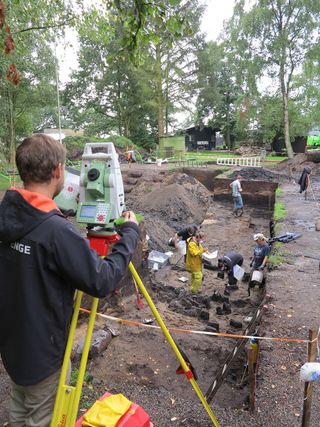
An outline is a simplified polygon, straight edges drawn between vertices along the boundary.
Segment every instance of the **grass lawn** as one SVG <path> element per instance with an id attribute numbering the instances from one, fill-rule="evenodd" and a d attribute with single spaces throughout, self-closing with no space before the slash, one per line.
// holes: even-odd
<path id="1" fill-rule="evenodd" d="M 0 175 L 0 190 L 5 190 L 10 187 L 11 183 L 9 182 L 11 181 L 6 178 Z"/>
<path id="2" fill-rule="evenodd" d="M 189 160 L 193 159 L 197 161 L 213 161 L 218 158 L 236 158 L 243 157 L 232 152 L 224 151 L 223 152 L 219 151 L 204 151 L 202 152 L 188 152 L 184 155 L 182 159 L 185 160 Z M 270 156 L 270 155 L 266 157 L 266 160 L 282 161 L 286 159 L 288 157 L 280 156 Z M 177 156 L 173 159 L 178 159 L 181 157 Z M 251 156 L 249 157 L 253 157 L 255 156 Z"/>

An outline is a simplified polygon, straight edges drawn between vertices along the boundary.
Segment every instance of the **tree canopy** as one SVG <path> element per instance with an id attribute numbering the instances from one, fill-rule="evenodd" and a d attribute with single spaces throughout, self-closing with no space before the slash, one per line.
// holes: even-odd
<path id="1" fill-rule="evenodd" d="M 67 27 L 73 27 L 77 31 L 79 42 L 79 65 L 61 94 L 61 112 L 62 124 L 77 129 L 83 129 L 86 134 L 95 136 L 120 135 L 147 148 L 154 146 L 160 137 L 179 130 L 177 112 L 191 119 L 194 125 L 208 125 L 221 130 L 226 144 L 232 149 L 236 144 L 249 143 L 268 145 L 277 137 L 284 137 L 288 155 L 292 155 L 291 142 L 296 135 L 307 135 L 308 131 L 320 121 L 319 105 L 320 101 L 319 34 L 320 3 L 312 0 L 262 0 L 256 1 L 236 0 L 232 18 L 226 23 L 218 41 L 206 42 L 200 25 L 204 10 L 201 0 L 103 0 L 93 3 L 74 0 L 72 4 L 64 0 L 49 3 L 45 0 L 30 0 L 24 1 L 0 0 L 0 137 L 1 151 L 8 156 L 22 137 L 46 127 L 57 127 L 56 59 L 55 46 Z"/>

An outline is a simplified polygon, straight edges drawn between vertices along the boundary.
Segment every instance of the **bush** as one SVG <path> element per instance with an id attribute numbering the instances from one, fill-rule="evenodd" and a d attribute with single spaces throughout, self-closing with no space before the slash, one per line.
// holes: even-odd
<path id="1" fill-rule="evenodd" d="M 126 149 L 128 147 L 133 147 L 133 144 L 131 140 L 123 136 L 114 135 L 107 138 L 101 138 L 93 136 L 74 136 L 76 137 L 69 136 L 64 139 L 63 142 L 65 144 L 67 151 L 67 158 L 70 160 L 75 160 L 81 158 L 85 144 L 91 142 L 95 143 L 96 142 L 113 142 L 116 148 Z"/>

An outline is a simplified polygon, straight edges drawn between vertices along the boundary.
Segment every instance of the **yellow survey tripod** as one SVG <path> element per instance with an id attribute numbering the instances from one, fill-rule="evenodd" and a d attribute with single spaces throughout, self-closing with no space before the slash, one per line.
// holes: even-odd
<path id="1" fill-rule="evenodd" d="M 98 304 L 99 299 L 93 298 L 92 305 L 86 334 L 76 387 L 66 384 L 67 380 L 69 364 L 81 303 L 83 292 L 77 291 L 74 310 L 61 373 L 53 415 L 50 427 L 74 427 L 76 421 L 86 367 Z M 146 289 L 132 262 L 129 262 L 129 268 L 131 273 L 145 299 L 164 334 L 166 339 L 172 348 L 187 378 L 190 382 L 215 427 L 219 427 L 218 422 L 213 412 L 207 402 L 194 377 L 192 372 L 186 362 L 167 328 Z"/>
<path id="2" fill-rule="evenodd" d="M 77 210 L 77 222 L 88 225 L 88 237 L 91 248 L 95 249 L 98 255 L 105 257 L 108 252 L 108 247 L 120 239 L 119 235 L 110 230 L 110 222 L 122 216 L 124 205 L 124 191 L 118 156 L 112 143 L 87 143 L 84 149 L 80 174 L 80 199 Z M 66 384 L 67 380 L 70 357 L 83 294 L 81 291 L 77 291 L 76 300 L 63 362 L 54 410 L 51 427 L 75 427 L 81 393 L 98 304 L 98 298 L 93 298 L 92 304 L 79 370 L 78 380 L 75 387 Z M 159 314 L 132 263 L 128 265 L 132 275 L 171 347 L 176 355 L 185 374 L 191 383 L 214 425 L 218 427 L 218 423 L 211 409 L 205 399 L 194 377 Z M 95 152 L 98 148 L 102 152 Z M 101 228 L 95 230 L 96 225 Z"/>

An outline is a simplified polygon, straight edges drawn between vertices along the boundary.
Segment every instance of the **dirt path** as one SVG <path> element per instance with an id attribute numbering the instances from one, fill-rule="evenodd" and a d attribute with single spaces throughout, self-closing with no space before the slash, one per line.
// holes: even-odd
<path id="1" fill-rule="evenodd" d="M 284 184 L 280 187 L 284 190 L 280 200 L 284 204 L 288 213 L 287 218 L 281 223 L 280 234 L 287 231 L 294 232 L 302 232 L 303 236 L 295 242 L 285 245 L 286 252 L 286 262 L 269 274 L 268 291 L 272 298 L 268 305 L 269 309 L 263 321 L 263 330 L 266 336 L 275 336 L 308 339 L 308 331 L 311 326 L 319 327 L 320 284 L 319 279 L 320 235 L 315 229 L 315 219 L 319 214 L 319 205 L 314 201 L 305 201 L 298 191 L 298 186 L 293 184 Z M 264 342 L 261 346 L 260 366 L 258 375 L 257 394 L 257 410 L 253 415 L 245 414 L 241 411 L 234 410 L 237 421 L 237 426 L 251 426 L 290 427 L 301 426 L 304 387 L 299 378 L 300 367 L 306 362 L 307 349 L 306 344 L 293 344 Z M 314 391 L 312 415 L 310 427 L 319 427 L 319 420 L 320 390 L 319 383 L 314 383 Z M 314 187 L 315 193 L 319 194 L 319 183 L 315 183 Z M 230 424 L 221 421 L 221 426 L 226 427 Z"/>

